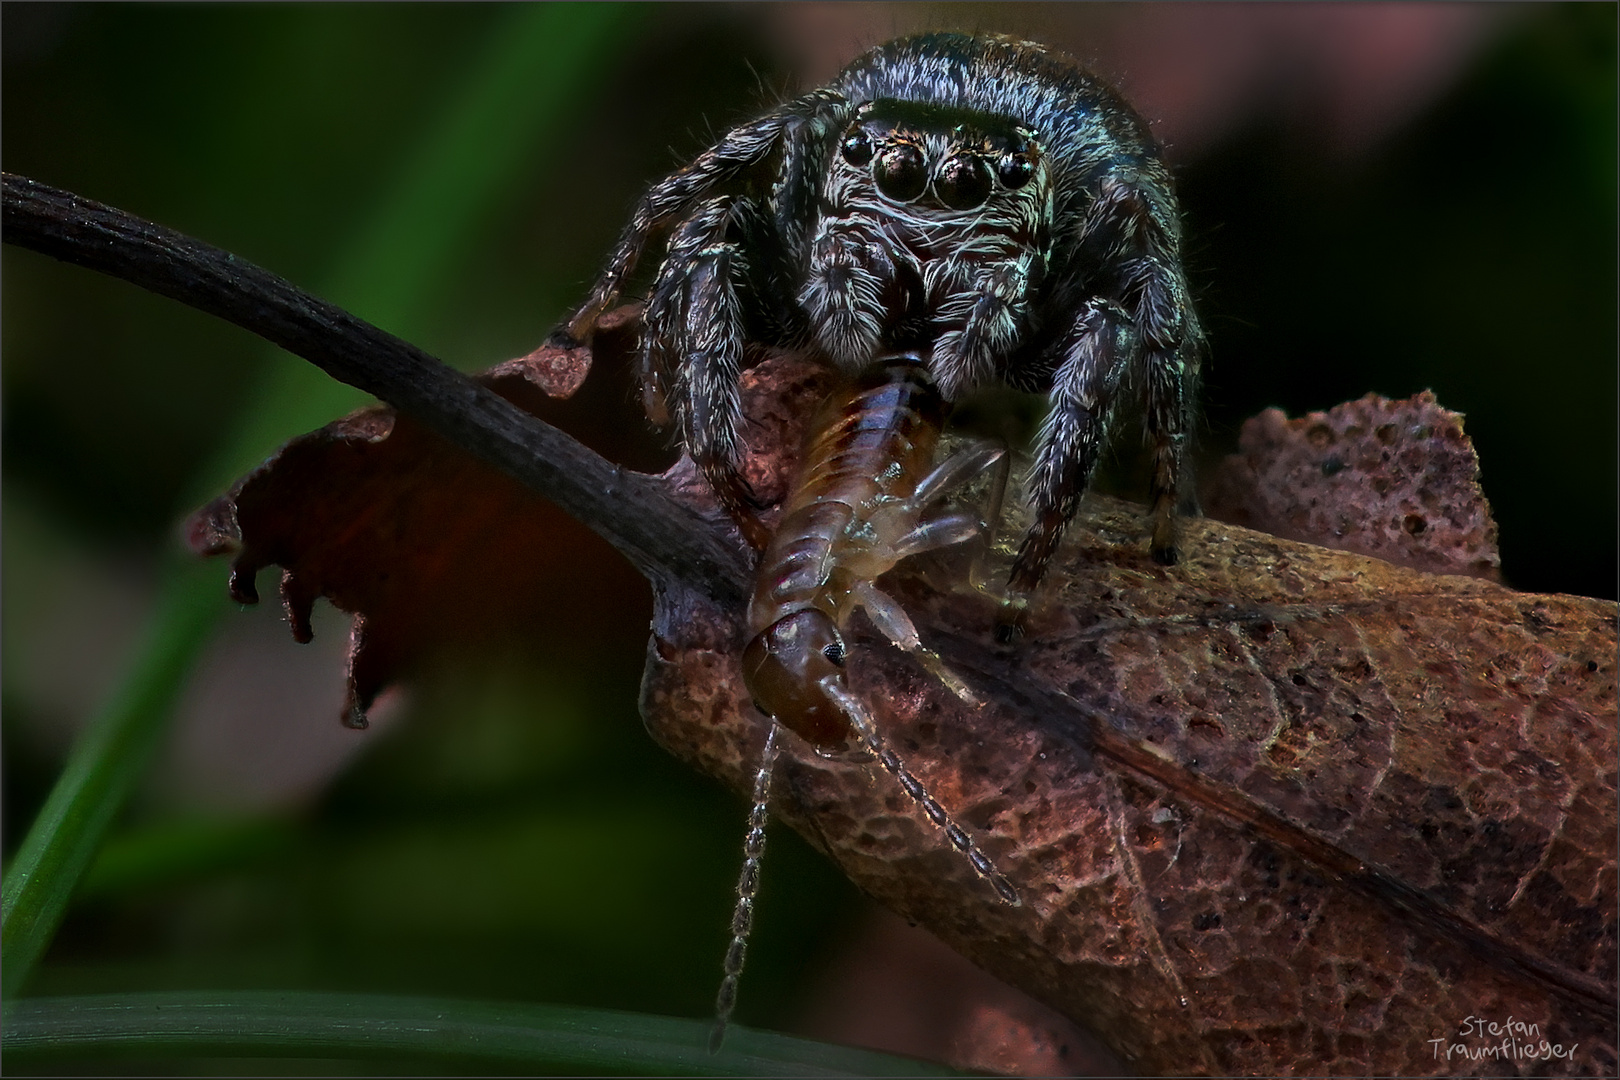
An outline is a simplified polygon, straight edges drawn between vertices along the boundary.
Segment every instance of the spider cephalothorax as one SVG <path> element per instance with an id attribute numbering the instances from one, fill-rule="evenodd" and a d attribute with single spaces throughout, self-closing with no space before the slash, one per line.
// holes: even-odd
<path id="1" fill-rule="evenodd" d="M 947 398 L 1002 376 L 998 368 L 1018 342 L 1024 307 L 1044 276 L 1051 245 L 1051 177 L 1035 131 L 1004 118 L 955 108 L 882 98 L 859 105 L 829 165 L 799 301 L 816 344 L 837 363 L 856 370 L 884 348 L 930 349 L 930 367 Z"/>
<path id="2" fill-rule="evenodd" d="M 739 126 L 644 195 L 588 299 L 557 335 L 562 344 L 586 341 L 656 236 L 668 237 L 645 307 L 641 375 L 650 416 L 663 420 L 671 408 L 682 441 L 722 502 L 757 547 L 766 540 L 738 470 L 741 454 L 739 378 L 745 342 L 810 345 L 841 366 L 856 370 L 884 350 L 921 353 L 948 399 L 995 381 L 1049 396 L 1027 488 L 1034 516 L 1011 573 L 1009 633 L 1072 516 L 1102 447 L 1119 390 L 1128 380 L 1141 395 L 1153 457 L 1153 557 L 1175 560 L 1174 517 L 1202 339 L 1180 262 L 1180 222 L 1171 179 L 1147 126 L 1112 88 L 1042 46 L 1001 37 L 936 34 L 893 41 L 859 58 L 832 83 Z"/>

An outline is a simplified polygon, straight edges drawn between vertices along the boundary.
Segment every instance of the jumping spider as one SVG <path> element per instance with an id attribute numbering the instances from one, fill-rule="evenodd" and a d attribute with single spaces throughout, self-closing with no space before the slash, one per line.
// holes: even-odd
<path id="1" fill-rule="evenodd" d="M 739 374 L 746 342 L 812 346 L 840 367 L 855 371 L 883 350 L 922 353 L 948 400 L 994 380 L 1049 396 L 1027 487 L 1034 519 L 1017 552 L 999 636 L 1010 641 L 1097 461 L 1122 383 L 1138 388 L 1152 452 L 1152 556 L 1163 564 L 1176 561 L 1175 516 L 1202 338 L 1180 261 L 1181 226 L 1171 177 L 1147 125 L 1113 89 L 1044 46 L 999 36 L 933 34 L 888 42 L 858 59 L 833 82 L 735 128 L 643 196 L 587 300 L 552 339 L 569 347 L 589 340 L 597 319 L 615 303 L 651 240 L 666 236 L 666 251 L 646 302 L 640 364 L 644 401 L 654 421 L 674 420 L 684 446 L 751 544 L 766 543 L 752 494 L 741 475 Z"/>

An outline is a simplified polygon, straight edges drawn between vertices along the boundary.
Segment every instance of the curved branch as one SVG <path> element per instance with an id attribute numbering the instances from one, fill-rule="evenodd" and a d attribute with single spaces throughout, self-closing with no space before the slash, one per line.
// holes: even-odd
<path id="1" fill-rule="evenodd" d="M 3 175 L 3 240 L 124 280 L 236 324 L 315 364 L 334 378 L 372 394 L 548 498 L 611 543 L 657 585 L 693 588 L 721 601 L 745 596 L 748 574 L 745 554 L 670 492 L 663 481 L 613 465 L 562 432 L 528 414 L 419 349 L 225 251 L 101 203 L 12 174 Z"/>

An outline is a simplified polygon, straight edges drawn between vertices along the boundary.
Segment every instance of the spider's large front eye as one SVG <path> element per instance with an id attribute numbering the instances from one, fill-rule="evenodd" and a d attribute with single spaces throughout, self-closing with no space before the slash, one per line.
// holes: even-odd
<path id="1" fill-rule="evenodd" d="M 854 128 L 846 136 L 842 144 L 842 155 L 849 164 L 858 168 L 863 168 L 870 162 L 873 155 L 873 148 L 870 137 L 863 128 Z"/>
<path id="2" fill-rule="evenodd" d="M 1025 185 L 1034 175 L 1035 165 L 1031 157 L 1023 153 L 1016 153 L 1003 156 L 998 168 L 998 175 L 1003 185 L 1010 189 L 1018 189 Z"/>
<path id="3" fill-rule="evenodd" d="M 982 205 L 990 195 L 992 180 L 988 165 L 977 156 L 961 155 L 948 159 L 943 165 L 934 185 L 936 194 L 945 205 L 955 210 L 966 210 Z"/>
<path id="4" fill-rule="evenodd" d="M 901 202 L 908 202 L 921 195 L 927 186 L 928 179 L 925 161 L 922 152 L 916 147 L 904 143 L 888 148 L 880 155 L 874 168 L 874 178 L 881 192 L 891 199 Z"/>

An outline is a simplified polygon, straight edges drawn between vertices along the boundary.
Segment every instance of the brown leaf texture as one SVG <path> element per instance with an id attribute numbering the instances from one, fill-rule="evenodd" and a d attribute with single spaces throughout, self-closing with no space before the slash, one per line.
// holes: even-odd
<path id="1" fill-rule="evenodd" d="M 943 1062 L 956 1069 L 1014 1076 L 1119 1076 L 1124 1066 L 1089 1033 L 1073 1022 L 981 970 L 927 932 L 884 910 L 873 910 L 823 969 L 800 1022 L 804 1034 L 829 1041 L 878 1049 L 918 1059 Z"/>
<path id="2" fill-rule="evenodd" d="M 1186 522 L 1182 563 L 1165 569 L 1148 559 L 1143 509 L 1101 497 L 1087 499 L 1024 643 L 1010 651 L 990 644 L 994 600 L 966 587 L 965 554 L 912 561 L 885 578 L 933 645 L 989 702 L 966 707 L 858 617 L 851 635 L 850 673 L 899 753 L 1022 891 L 1023 907 L 1005 907 L 886 774 L 868 764 L 826 761 L 790 738 L 773 808 L 867 891 L 995 974 L 1099 1033 L 1133 1068 L 1148 1074 L 1614 1074 L 1616 606 L 1606 601 L 1516 593 L 1484 580 L 1426 574 L 1209 520 Z M 738 674 L 739 614 L 672 591 L 661 596 L 643 684 L 643 713 L 652 735 L 678 756 L 746 791 L 765 735 Z M 1502 1041 L 1462 1032 L 1470 1021 L 1531 1024 L 1569 1057 L 1448 1058 Z M 750 408 L 799 375 L 767 366 L 753 373 Z"/>
<path id="3" fill-rule="evenodd" d="M 988 701 L 971 710 L 856 617 L 850 672 L 898 752 L 1020 888 L 1023 906 L 1006 908 L 885 773 L 866 763 L 825 761 L 790 736 L 772 807 L 868 892 L 1001 978 L 1092 1030 L 1136 1070 L 1151 1073 L 1614 1073 L 1615 604 L 1580 598 L 1518 594 L 1487 581 L 1437 576 L 1203 519 L 1185 523 L 1183 562 L 1167 569 L 1147 558 L 1143 508 L 1099 497 L 1087 499 L 1018 648 L 991 645 L 995 598 L 970 588 L 967 551 L 911 561 L 884 579 L 932 644 Z M 296 631 L 317 593 L 360 615 L 354 704 L 449 641 L 492 641 L 544 610 L 601 611 L 604 587 L 642 588 L 559 572 L 592 538 L 541 500 L 407 422 L 371 409 L 296 441 L 192 521 L 198 550 L 236 550 L 236 581 L 277 562 Z M 641 701 L 649 732 L 678 756 L 746 791 L 765 733 L 740 679 L 741 612 L 667 580 L 659 589 Z M 765 499 L 781 498 L 807 417 L 827 387 L 826 372 L 800 358 L 767 356 L 745 376 L 749 484 Z M 1470 1021 L 1530 1024 L 1570 1057 L 1461 1060 L 1444 1049 L 1498 1042 L 1458 1033 Z M 723 533 L 731 528 L 685 460 L 665 483 Z M 495 386 L 527 409 L 548 407 L 528 378 Z M 598 342 L 597 364 L 625 364 L 626 342 Z M 540 352 L 546 370 L 577 361 Z"/>
<path id="4" fill-rule="evenodd" d="M 1293 539 L 1372 556 L 1416 569 L 1500 580 L 1497 527 L 1480 487 L 1478 458 L 1463 430 L 1463 416 L 1440 407 L 1428 390 L 1399 402 L 1374 395 L 1291 420 L 1274 408 L 1244 422 L 1238 451 L 1217 466 L 1204 493 L 1204 511 L 1212 518 Z"/>

